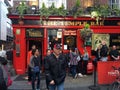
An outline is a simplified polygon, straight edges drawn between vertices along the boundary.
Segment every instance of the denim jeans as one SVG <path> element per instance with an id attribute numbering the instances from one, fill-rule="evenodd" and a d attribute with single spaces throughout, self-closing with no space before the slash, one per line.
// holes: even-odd
<path id="1" fill-rule="evenodd" d="M 60 83 L 62 84 L 56 85 L 49 85 L 49 90 L 56 90 L 57 87 L 57 90 L 64 90 L 64 82 Z"/>
<path id="2" fill-rule="evenodd" d="M 108 59 L 108 57 L 102 57 L 100 60 L 104 62 L 106 62 Z"/>
<path id="3" fill-rule="evenodd" d="M 71 69 L 70 67 L 72 76 L 74 79 L 76 74 L 77 74 L 76 69 L 77 71 L 77 65 L 71 65 Z"/>
<path id="4" fill-rule="evenodd" d="M 36 72 L 32 72 L 32 90 L 35 90 L 35 82 L 37 79 L 37 89 L 40 89 L 40 72 L 34 73 Z"/>

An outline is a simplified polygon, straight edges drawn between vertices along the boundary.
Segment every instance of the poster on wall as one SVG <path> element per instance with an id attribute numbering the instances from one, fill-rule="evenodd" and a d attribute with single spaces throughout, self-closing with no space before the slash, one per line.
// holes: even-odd
<path id="1" fill-rule="evenodd" d="M 104 40 L 109 48 L 109 42 L 110 44 L 109 40 L 110 42 L 110 38 L 109 34 L 93 34 L 92 37 L 92 50 L 96 50 L 96 49 L 100 44 L 101 46 L 102 40 L 103 42 Z"/>

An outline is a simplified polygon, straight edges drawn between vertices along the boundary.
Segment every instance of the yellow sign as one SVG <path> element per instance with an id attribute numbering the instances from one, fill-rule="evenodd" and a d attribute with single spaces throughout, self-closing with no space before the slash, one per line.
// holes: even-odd
<path id="1" fill-rule="evenodd" d="M 101 46 L 102 40 L 103 42 L 104 40 L 109 48 L 109 44 L 110 38 L 109 34 L 93 34 L 92 37 L 92 50 L 95 50 L 100 44 Z"/>
<path id="2" fill-rule="evenodd" d="M 84 25 L 88 23 L 90 23 L 88 24 L 95 26 L 93 25 L 97 25 L 98 24 L 94 21 L 87 21 L 89 22 L 85 21 L 60 21 L 56 20 L 54 21 L 43 21 L 43 25 L 47 26 L 45 25 L 52 26 L 79 26 Z M 100 26 L 103 26 L 104 24 L 103 20 L 102 22 L 101 20 L 99 23 Z"/>

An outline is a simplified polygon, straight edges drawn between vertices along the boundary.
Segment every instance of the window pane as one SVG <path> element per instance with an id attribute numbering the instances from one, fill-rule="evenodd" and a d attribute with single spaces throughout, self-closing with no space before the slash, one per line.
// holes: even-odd
<path id="1" fill-rule="evenodd" d="M 54 50 L 53 49 L 54 44 L 57 44 L 55 43 L 62 45 L 62 39 L 61 41 L 62 37 L 62 29 L 48 29 L 48 49 Z"/>

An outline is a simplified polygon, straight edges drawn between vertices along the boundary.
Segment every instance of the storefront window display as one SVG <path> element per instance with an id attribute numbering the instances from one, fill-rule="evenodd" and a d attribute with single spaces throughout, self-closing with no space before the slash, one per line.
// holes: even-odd
<path id="1" fill-rule="evenodd" d="M 53 50 L 54 43 L 55 45 L 56 43 L 62 45 L 62 29 L 48 29 L 48 48 L 52 50 Z"/>

